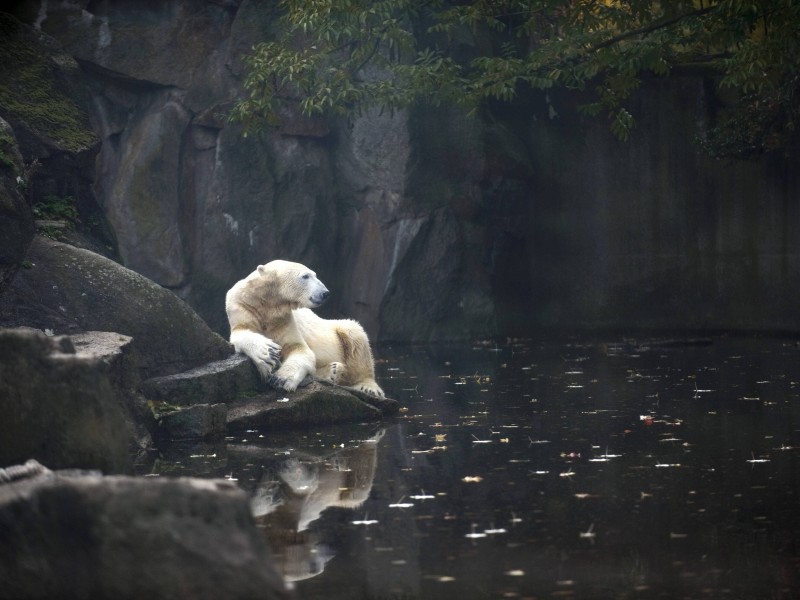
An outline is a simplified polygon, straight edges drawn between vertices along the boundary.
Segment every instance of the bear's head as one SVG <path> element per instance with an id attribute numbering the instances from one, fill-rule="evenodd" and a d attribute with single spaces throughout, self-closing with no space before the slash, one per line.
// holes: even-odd
<path id="1" fill-rule="evenodd" d="M 302 264 L 281 260 L 274 260 L 257 268 L 260 282 L 263 286 L 265 297 L 291 304 L 293 308 L 315 308 L 319 306 L 330 296 L 330 292 L 322 282 L 317 278 L 315 273 Z"/>

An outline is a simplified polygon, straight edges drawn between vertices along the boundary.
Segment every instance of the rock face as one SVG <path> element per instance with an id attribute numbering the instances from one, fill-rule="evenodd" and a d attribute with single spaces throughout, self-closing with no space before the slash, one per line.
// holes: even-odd
<path id="1" fill-rule="evenodd" d="M 34 458 L 55 468 L 95 468 L 111 473 L 124 473 L 131 469 L 131 461 L 128 453 L 136 435 L 132 417 L 123 409 L 125 405 L 112 381 L 122 359 L 106 352 L 103 360 L 90 353 L 77 351 L 71 339 L 65 336 L 48 338 L 42 333 L 29 330 L 0 330 L 0 465 L 8 465 Z M 116 351 L 121 355 L 130 339 L 124 338 L 118 342 Z"/>
<path id="2" fill-rule="evenodd" d="M 392 338 L 464 337 L 464 318 L 473 335 L 491 334 L 494 323 L 486 278 L 467 275 L 458 245 L 464 235 L 443 194 L 435 199 L 436 216 L 429 212 L 431 205 L 416 205 L 406 175 L 413 158 L 409 114 L 386 115 L 368 114 L 354 120 L 351 127 L 322 123 L 287 113 L 279 131 L 262 138 L 242 137 L 239 127 L 220 117 L 240 89 L 242 75 L 241 56 L 273 27 L 275 15 L 271 5 L 247 0 L 237 3 L 201 3 L 179 0 L 158 4 L 138 4 L 134 11 L 119 3 L 90 5 L 26 2 L 14 10 L 18 17 L 54 39 L 83 66 L 92 99 L 86 106 L 101 143 L 96 163 L 93 192 L 113 230 L 122 263 L 180 294 L 219 334 L 228 334 L 223 305 L 224 292 L 256 266 L 279 256 L 311 265 L 331 285 L 336 299 L 325 316 L 350 316 L 362 322 L 374 340 L 385 325 Z M 417 257 L 444 232 L 450 245 L 442 251 L 457 251 L 442 274 L 431 272 L 432 259 L 418 265 L 404 259 L 411 248 Z M 432 274 L 425 287 L 449 286 L 447 291 L 421 299 L 400 293 L 387 300 L 387 289 L 397 290 L 398 274 L 410 271 L 418 278 Z M 452 316 L 444 324 L 426 325 L 431 300 L 436 314 Z M 385 319 L 381 314 L 383 303 L 390 305 Z M 405 321 L 396 323 L 398 309 Z M 463 296 L 480 296 L 478 303 Z"/>
<path id="3" fill-rule="evenodd" d="M 0 485 L 0 578 L 3 582 L 0 598 L 200 598 L 281 599 L 291 597 L 274 567 L 264 536 L 255 526 L 245 493 L 224 480 L 174 479 L 150 479 L 77 474 L 46 473 L 33 478 Z"/>
<path id="4" fill-rule="evenodd" d="M 21 192 L 20 187 L 22 181 L 23 161 L 10 125 L 0 117 L 0 294 L 20 266 L 34 234 L 34 222 L 31 208 Z"/>
<path id="5" fill-rule="evenodd" d="M 247 138 L 223 116 L 242 89 L 242 53 L 270 36 L 276 22 L 275 4 L 249 0 L 225 2 L 54 2 L 27 0 L 14 5 L 16 20 L 4 19 L 15 35 L 62 59 L 49 61 L 69 67 L 52 76 L 70 90 L 78 79 L 96 144 L 52 144 L 0 95 L 0 113 L 14 128 L 26 163 L 35 158 L 43 163 L 27 194 L 74 195 L 87 215 L 95 205 L 123 264 L 178 293 L 218 334 L 227 335 L 223 294 L 257 265 L 278 257 L 303 262 L 315 269 L 335 295 L 323 316 L 357 318 L 374 340 L 428 341 L 528 334 L 546 328 L 618 328 L 800 329 L 794 298 L 800 293 L 797 239 L 783 224 L 793 222 L 800 181 L 791 161 L 774 157 L 742 166 L 716 163 L 699 156 L 691 142 L 720 102 L 702 79 L 672 77 L 643 85 L 633 107 L 641 125 L 626 145 L 615 141 L 604 121 L 586 122 L 575 108 L 580 100 L 555 92 L 527 97 L 472 120 L 450 107 L 421 107 L 392 114 L 367 113 L 341 123 L 303 119 L 288 109 L 279 129 Z M 0 69 L 0 89 L 13 75 Z M 83 117 L 72 129 L 84 132 Z M 68 95 L 78 105 L 81 93 Z"/>

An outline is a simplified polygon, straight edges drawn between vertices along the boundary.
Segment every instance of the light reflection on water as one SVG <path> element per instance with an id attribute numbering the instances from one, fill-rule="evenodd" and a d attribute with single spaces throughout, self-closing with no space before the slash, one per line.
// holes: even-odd
<path id="1" fill-rule="evenodd" d="M 400 400 L 405 412 L 384 426 L 358 425 L 276 435 L 251 432 L 213 448 L 167 450 L 154 471 L 231 477 L 252 495 L 255 515 L 276 552 L 280 566 L 302 598 L 723 598 L 796 598 L 800 596 L 800 368 L 800 350 L 793 343 L 771 340 L 722 338 L 691 346 L 533 342 L 379 349 L 378 379 L 388 395 Z"/>

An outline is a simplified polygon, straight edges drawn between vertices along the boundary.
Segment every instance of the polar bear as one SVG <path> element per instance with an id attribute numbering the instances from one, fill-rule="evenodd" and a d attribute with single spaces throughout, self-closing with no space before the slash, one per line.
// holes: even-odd
<path id="1" fill-rule="evenodd" d="M 326 320 L 316 315 L 311 309 L 320 306 L 331 294 L 312 270 L 301 264 L 282 260 L 275 260 L 260 266 L 244 279 L 236 283 L 226 294 L 226 310 L 231 330 L 230 341 L 236 350 L 246 355 L 253 361 L 263 378 L 273 386 L 289 392 L 294 391 L 307 377 L 312 376 L 341 385 L 351 387 L 378 397 L 384 397 L 384 393 L 375 380 L 373 358 L 368 338 L 360 324 L 352 320 Z"/>

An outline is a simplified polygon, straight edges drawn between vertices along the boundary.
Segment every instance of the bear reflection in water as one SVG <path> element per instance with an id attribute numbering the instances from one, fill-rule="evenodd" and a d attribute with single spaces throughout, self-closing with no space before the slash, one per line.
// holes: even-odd
<path id="1" fill-rule="evenodd" d="M 318 534 L 309 530 L 309 526 L 329 507 L 357 509 L 369 496 L 373 483 L 377 459 L 377 445 L 385 432 L 381 431 L 356 447 L 344 449 L 326 457 L 289 458 L 276 473 L 266 475 L 259 484 L 251 501 L 251 508 L 257 522 L 263 529 L 275 555 L 277 568 L 288 582 L 303 580 L 320 574 L 334 554 L 332 549 L 320 543 Z"/>

